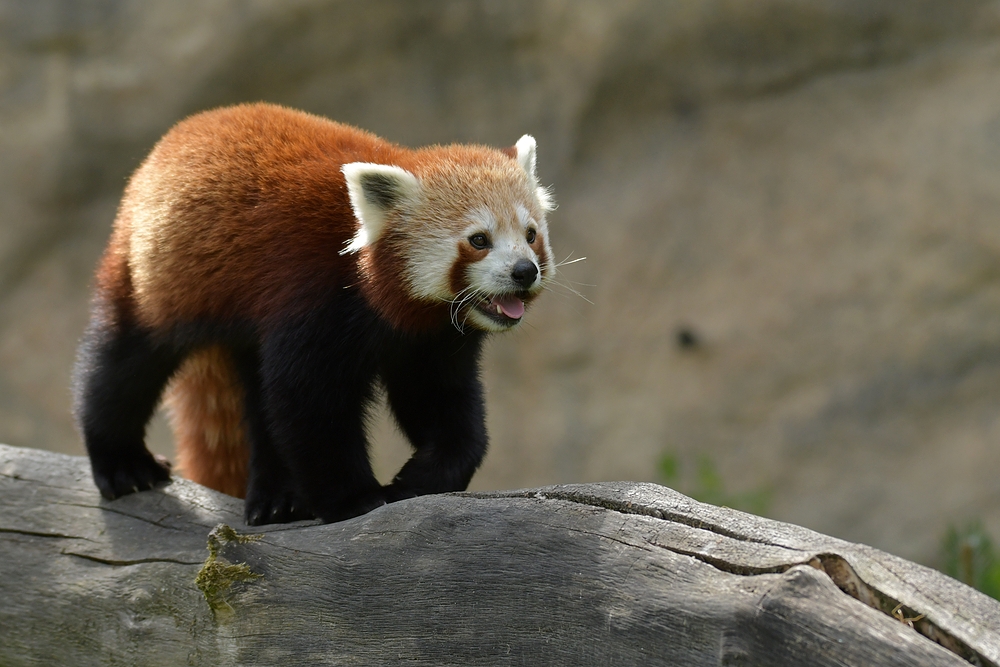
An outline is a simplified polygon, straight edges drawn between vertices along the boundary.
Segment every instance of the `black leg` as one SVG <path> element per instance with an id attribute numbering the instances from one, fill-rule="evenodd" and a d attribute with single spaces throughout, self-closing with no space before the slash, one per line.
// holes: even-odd
<path id="1" fill-rule="evenodd" d="M 405 465 L 386 489 L 387 498 L 392 501 L 424 494 L 464 490 L 484 457 L 488 442 L 485 423 L 484 397 L 478 374 L 478 358 L 482 340 L 480 336 L 468 335 L 460 338 L 448 337 L 414 346 L 393 360 L 382 372 L 390 406 L 399 424 L 415 449 L 414 455 Z"/>
<path id="2" fill-rule="evenodd" d="M 296 490 L 291 473 L 275 449 L 268 429 L 261 392 L 260 367 L 259 355 L 249 350 L 234 351 L 233 356 L 245 394 L 244 423 L 250 446 L 249 474 L 245 504 L 245 519 L 248 525 L 261 525 L 271 523 L 280 523 L 315 518 L 306 501 Z"/>
<path id="3" fill-rule="evenodd" d="M 290 323 L 267 337 L 261 351 L 262 397 L 274 453 L 288 466 L 296 489 L 308 503 L 315 516 L 326 522 L 344 520 L 367 512 L 387 502 L 370 466 L 364 429 L 365 414 L 373 394 L 376 335 L 370 323 L 351 321 L 351 310 L 338 313 L 315 314 L 308 320 Z"/>
<path id="4" fill-rule="evenodd" d="M 145 332 L 133 327 L 108 325 L 96 316 L 85 334 L 79 350 L 75 373 L 75 413 L 91 461 L 94 480 L 102 495 L 108 499 L 152 488 L 156 483 L 169 480 L 169 470 L 155 459 L 144 445 L 145 428 L 154 411 L 164 387 L 179 362 L 180 356 L 165 346 L 157 346 Z"/>

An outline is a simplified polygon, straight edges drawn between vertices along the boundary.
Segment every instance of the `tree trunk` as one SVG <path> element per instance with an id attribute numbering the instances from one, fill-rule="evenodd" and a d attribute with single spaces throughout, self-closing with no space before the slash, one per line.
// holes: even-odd
<path id="1" fill-rule="evenodd" d="M 85 458 L 0 445 L 0 665 L 383 665 L 797 665 L 1000 665 L 1000 603 L 937 572 L 876 550 L 789 525 L 701 503 L 653 484 L 611 483 L 560 486 L 524 491 L 429 496 L 393 504 L 346 522 L 321 526 L 315 522 L 252 528 L 243 525 L 241 502 L 184 480 L 111 502 L 99 498 Z"/>

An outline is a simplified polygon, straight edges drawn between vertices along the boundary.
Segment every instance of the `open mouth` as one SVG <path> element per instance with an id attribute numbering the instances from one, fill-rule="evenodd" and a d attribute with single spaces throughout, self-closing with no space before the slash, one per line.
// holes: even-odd
<path id="1" fill-rule="evenodd" d="M 525 311 L 525 300 L 517 294 L 503 294 L 483 299 L 475 306 L 478 311 L 493 321 L 503 326 L 512 326 L 520 321 Z"/>

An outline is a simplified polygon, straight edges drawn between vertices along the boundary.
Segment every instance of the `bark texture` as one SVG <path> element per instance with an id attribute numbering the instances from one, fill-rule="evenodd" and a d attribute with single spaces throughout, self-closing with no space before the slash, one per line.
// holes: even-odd
<path id="1" fill-rule="evenodd" d="M 341 524 L 321 525 L 311 522 L 251 529 L 241 524 L 241 502 L 184 480 L 108 503 L 98 496 L 85 458 L 0 445 L 0 665 L 152 665 L 213 664 L 596 665 L 1000 665 L 1000 604 L 940 573 L 865 546 L 845 542 L 798 527 L 696 502 L 669 489 L 650 484 L 604 483 L 507 492 L 430 496 L 394 504 Z"/>

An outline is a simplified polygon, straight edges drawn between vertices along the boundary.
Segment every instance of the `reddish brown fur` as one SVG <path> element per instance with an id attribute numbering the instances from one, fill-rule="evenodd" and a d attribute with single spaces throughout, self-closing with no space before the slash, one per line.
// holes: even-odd
<path id="1" fill-rule="evenodd" d="M 119 212 L 115 229 L 99 264 L 95 279 L 97 293 L 104 296 L 105 308 L 115 312 L 121 320 L 131 322 L 135 320 L 135 306 L 130 273 L 128 269 L 128 237 L 130 224 L 127 215 Z M 102 316 L 111 317 L 110 312 L 102 312 Z"/>
<path id="2" fill-rule="evenodd" d="M 242 419 L 243 392 L 228 354 L 220 347 L 211 347 L 195 353 L 185 362 L 171 383 L 163 400 L 177 441 L 177 467 L 181 474 L 200 484 L 240 498 L 245 497 L 249 456 Z"/>
<path id="3" fill-rule="evenodd" d="M 482 249 L 477 249 L 470 245 L 463 245 L 459 247 L 458 260 L 453 264 L 449 277 L 449 282 L 451 290 L 457 294 L 469 286 L 469 280 L 466 271 L 468 265 L 483 258 L 488 252 L 488 250 Z"/>
<path id="4" fill-rule="evenodd" d="M 257 321 L 281 315 L 290 307 L 309 308 L 331 287 L 357 282 L 356 257 L 337 254 L 357 230 L 340 167 L 346 162 L 366 161 L 397 165 L 425 179 L 448 179 L 446 164 L 490 165 L 509 170 L 510 159 L 498 150 L 476 146 L 452 146 L 410 150 L 385 141 L 369 133 L 322 118 L 269 105 L 246 105 L 207 112 L 181 122 L 161 140 L 128 186 L 117 223 L 123 238 L 132 238 L 130 257 L 140 322 L 151 327 L 208 316 L 249 317 Z M 360 262 L 366 271 L 364 286 L 371 303 L 398 326 L 409 328 L 425 323 L 424 304 L 402 303 L 406 296 L 399 284 L 399 264 L 389 241 L 378 251 L 387 257 L 370 257 L 371 249 L 362 249 Z M 299 286 L 309 286 L 299 294 L 291 293 Z M 146 243 L 143 232 L 157 236 Z M 462 188 L 473 191 L 475 183 L 466 183 Z M 317 285 L 319 277 L 330 284 Z"/>
<path id="5" fill-rule="evenodd" d="M 340 165 L 360 159 L 395 159 L 400 149 L 367 133 L 306 114 L 263 105 L 252 105 L 223 109 L 195 116 L 179 124 L 162 139 L 127 189 L 121 212 L 133 219 L 156 217 L 169 221 L 169 227 L 153 219 L 143 227 L 158 238 L 137 248 L 137 229 L 133 229 L 131 258 L 140 322 L 153 328 L 207 316 L 246 317 L 259 321 L 282 314 L 289 307 L 307 308 L 325 292 L 316 288 L 294 296 L 286 291 L 321 278 L 340 285 L 355 281 L 353 261 L 337 254 L 356 230 Z M 149 211 L 151 201 L 158 203 L 160 210 Z"/>
<path id="6" fill-rule="evenodd" d="M 542 268 L 543 274 L 548 274 L 552 270 L 549 266 L 549 258 L 544 243 L 542 233 L 539 231 L 534 242 L 530 246 L 535 253 Z"/>
<path id="7" fill-rule="evenodd" d="M 115 315 L 154 330 L 207 318 L 225 321 L 247 321 L 263 327 L 288 315 L 291 309 L 310 309 L 331 290 L 360 282 L 367 301 L 396 327 L 412 330 L 448 323 L 448 304 L 415 301 L 401 286 L 401 257 L 406 245 L 392 238 L 348 256 L 338 254 L 358 230 L 340 166 L 351 161 L 397 165 L 423 179 L 444 181 L 462 193 L 475 194 L 476 182 L 455 182 L 445 165 L 467 164 L 510 173 L 511 155 L 480 146 L 455 146 L 410 150 L 387 142 L 369 133 L 315 116 L 270 105 L 256 104 L 213 110 L 180 122 L 160 141 L 129 183 L 98 276 L 98 294 Z M 189 358 L 173 381 L 167 401 L 172 414 L 180 468 L 189 478 L 232 495 L 244 495 L 248 454 L 241 422 L 241 392 L 230 363 L 220 349 L 212 348 Z"/>
<path id="8" fill-rule="evenodd" d="M 392 275 L 395 268 L 402 265 L 402 249 L 391 243 L 382 243 L 374 248 L 365 248 L 360 252 L 359 265 L 361 272 L 361 279 L 366 285 L 365 293 L 371 303 L 375 304 L 382 314 L 398 327 L 406 329 L 426 329 L 447 321 L 448 305 L 440 302 L 422 302 L 413 300 L 399 285 L 399 277 Z"/>

